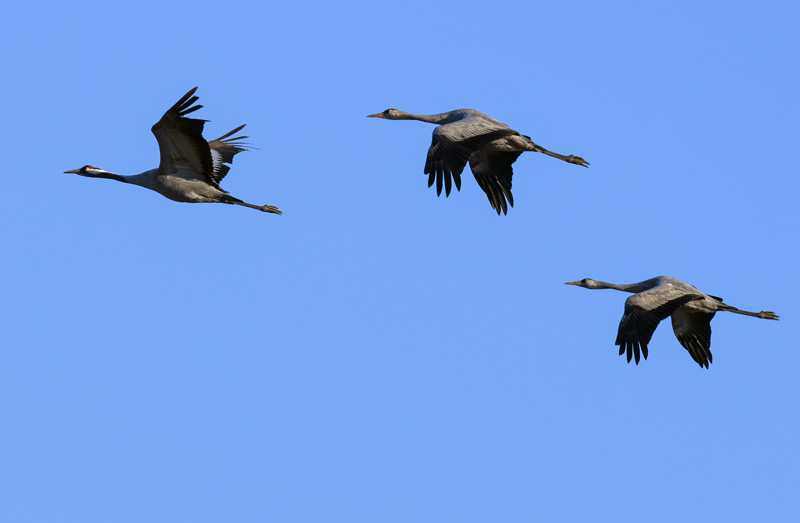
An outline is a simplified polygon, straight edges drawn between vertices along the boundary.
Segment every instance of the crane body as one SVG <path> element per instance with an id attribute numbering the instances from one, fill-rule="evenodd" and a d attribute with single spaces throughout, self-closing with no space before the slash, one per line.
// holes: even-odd
<path id="1" fill-rule="evenodd" d="M 633 284 L 616 284 L 588 279 L 565 283 L 591 289 L 612 289 L 633 293 L 625 302 L 625 311 L 620 323 L 615 344 L 620 346 L 619 355 L 627 353 L 628 363 L 634 356 L 637 366 L 640 360 L 640 353 L 646 360 L 648 355 L 648 345 L 657 326 L 664 319 L 671 316 L 674 333 L 681 344 L 701 367 L 707 368 L 713 359 L 710 349 L 711 337 L 710 323 L 716 313 L 723 311 L 777 321 L 780 317 L 769 311 L 753 312 L 741 310 L 724 303 L 721 298 L 703 293 L 695 287 L 676 279 L 664 275 Z"/>
<path id="2" fill-rule="evenodd" d="M 507 214 L 508 206 L 513 207 L 514 199 L 511 191 L 513 171 L 512 165 L 523 151 L 539 152 L 578 165 L 588 167 L 589 163 L 579 157 L 571 155 L 567 156 L 552 152 L 534 143 L 530 137 L 522 135 L 508 126 L 476 110 L 463 109 L 432 115 L 418 115 L 393 109 L 367 116 L 393 120 L 415 120 L 436 124 L 424 171 L 429 176 L 428 187 L 436 183 L 437 195 L 441 195 L 444 186 L 446 198 L 450 194 L 453 183 L 460 192 L 461 175 L 468 162 L 481 189 L 486 193 L 492 207 L 498 213 Z"/>
<path id="3" fill-rule="evenodd" d="M 143 187 L 155 191 L 171 200 L 188 203 L 223 203 L 243 206 L 275 214 L 283 214 L 276 207 L 268 205 L 252 205 L 230 195 L 219 186 L 221 180 L 226 176 L 235 155 L 249 148 L 241 141 L 248 136 L 230 137 L 242 129 L 243 125 L 217 139 L 207 142 L 202 136 L 205 120 L 187 118 L 186 115 L 200 109 L 202 105 L 192 105 L 199 99 L 194 95 L 196 87 L 181 98 L 152 128 L 159 145 L 161 160 L 159 167 L 136 175 L 120 175 L 88 165 L 79 169 L 64 171 L 86 177 L 110 179 Z"/>

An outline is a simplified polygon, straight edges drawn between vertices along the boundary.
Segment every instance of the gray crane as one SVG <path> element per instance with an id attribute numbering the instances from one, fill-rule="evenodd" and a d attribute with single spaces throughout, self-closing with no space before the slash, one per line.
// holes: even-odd
<path id="1" fill-rule="evenodd" d="M 188 114 L 200 109 L 202 105 L 192 105 L 199 99 L 195 94 L 196 86 L 170 108 L 151 129 L 158 142 L 161 156 L 159 167 L 136 175 L 118 175 L 89 165 L 65 172 L 93 178 L 105 178 L 140 186 L 153 190 L 174 201 L 193 203 L 221 203 L 238 205 L 276 214 L 282 214 L 278 208 L 270 205 L 257 206 L 242 201 L 228 194 L 219 184 L 227 174 L 234 157 L 238 153 L 250 148 L 240 141 L 248 136 L 230 137 L 242 129 L 244 124 L 219 138 L 208 142 L 202 136 L 205 120 L 186 118 Z"/>
<path id="2" fill-rule="evenodd" d="M 700 366 L 707 368 L 713 360 L 710 350 L 711 336 L 710 323 L 716 312 L 722 311 L 778 321 L 779 317 L 772 312 L 764 311 L 757 313 L 741 310 L 724 303 L 721 298 L 705 294 L 696 288 L 681 281 L 667 276 L 661 276 L 632 284 L 614 284 L 588 279 L 565 283 L 591 289 L 613 289 L 636 294 L 627 298 L 623 317 L 620 323 L 615 344 L 620 346 L 619 354 L 627 353 L 627 361 L 630 362 L 633 354 L 637 365 L 640 359 L 640 352 L 647 360 L 648 352 L 648 344 L 659 322 L 671 316 L 673 329 L 678 340 Z"/>
<path id="3" fill-rule="evenodd" d="M 533 142 L 530 137 L 522 135 L 508 126 L 478 111 L 470 109 L 462 109 L 434 115 L 417 115 L 393 109 L 388 109 L 383 112 L 367 116 L 392 120 L 417 120 L 439 125 L 433 132 L 432 144 L 429 149 L 424 171 L 428 176 L 428 188 L 436 181 L 437 197 L 441 192 L 444 184 L 446 197 L 450 194 L 453 180 L 458 191 L 461 187 L 461 174 L 468 161 L 478 184 L 487 195 L 490 203 L 497 213 L 507 214 L 507 205 L 513 207 L 512 184 L 512 165 L 523 151 L 540 152 L 567 162 L 588 167 L 589 163 L 577 156 L 566 156 L 549 151 Z"/>

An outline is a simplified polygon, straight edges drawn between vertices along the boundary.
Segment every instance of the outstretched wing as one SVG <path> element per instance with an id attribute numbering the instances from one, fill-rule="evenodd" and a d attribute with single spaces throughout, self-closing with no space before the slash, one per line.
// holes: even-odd
<path id="1" fill-rule="evenodd" d="M 488 148 L 483 148 L 472 154 L 469 160 L 471 170 L 479 185 L 486 194 L 492 206 L 500 216 L 501 211 L 507 215 L 507 205 L 513 206 L 513 196 L 511 192 L 513 171 L 512 165 L 522 153 L 521 151 L 495 151 Z"/>
<path id="2" fill-rule="evenodd" d="M 620 346 L 619 354 L 627 353 L 627 361 L 630 362 L 633 355 L 638 366 L 640 358 L 640 350 L 646 360 L 648 353 L 648 344 L 660 321 L 670 316 L 680 307 L 690 301 L 704 298 L 698 294 L 688 294 L 684 291 L 666 286 L 660 285 L 649 290 L 630 296 L 625 302 L 625 311 L 620 323 L 615 344 Z"/>
<path id="3" fill-rule="evenodd" d="M 247 144 L 240 141 L 248 138 L 248 136 L 240 136 L 227 138 L 240 131 L 245 125 L 242 125 L 217 139 L 208 142 L 211 154 L 213 169 L 211 176 L 216 184 L 218 185 L 227 174 L 230 168 L 227 164 L 231 164 L 235 155 L 239 153 L 250 149 Z"/>
<path id="4" fill-rule="evenodd" d="M 199 109 L 203 105 L 193 105 L 199 98 L 194 95 L 196 87 L 185 95 L 163 115 L 161 119 L 151 129 L 159 144 L 161 159 L 159 170 L 159 175 L 167 175 L 178 176 L 190 180 L 201 180 L 218 188 L 218 184 L 213 177 L 214 169 L 211 153 L 208 142 L 202 136 L 205 120 L 189 118 L 185 116 Z"/>
<path id="5" fill-rule="evenodd" d="M 438 126 L 433 133 L 432 144 L 428 152 L 424 173 L 429 175 L 428 187 L 432 186 L 435 179 L 437 186 L 437 195 L 441 194 L 443 183 L 445 187 L 446 197 L 450 194 L 453 178 L 458 191 L 462 183 L 460 176 L 471 155 L 493 141 L 510 135 L 519 134 L 508 127 L 475 117 L 467 117 L 459 121 Z"/>
<path id="6" fill-rule="evenodd" d="M 711 339 L 711 331 L 710 322 L 716 314 L 699 311 L 695 311 L 689 308 L 684 307 L 677 310 L 671 315 L 673 330 L 678 340 L 696 362 L 702 367 L 708 368 L 713 361 L 710 349 Z"/>

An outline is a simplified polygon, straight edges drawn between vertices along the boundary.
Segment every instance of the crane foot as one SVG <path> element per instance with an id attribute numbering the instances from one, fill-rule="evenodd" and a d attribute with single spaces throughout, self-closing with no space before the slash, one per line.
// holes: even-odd
<path id="1" fill-rule="evenodd" d="M 264 212 L 272 213 L 276 214 L 281 215 L 282 213 L 277 207 L 268 205 L 265 205 L 260 208 Z"/>
<path id="2" fill-rule="evenodd" d="M 590 164 L 583 159 L 579 157 L 572 155 L 571 155 L 566 158 L 567 162 L 586 167 L 588 167 Z"/>

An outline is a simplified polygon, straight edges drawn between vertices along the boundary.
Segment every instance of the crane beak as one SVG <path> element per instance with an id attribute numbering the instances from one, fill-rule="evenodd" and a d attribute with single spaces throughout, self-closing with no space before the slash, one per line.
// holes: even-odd
<path id="1" fill-rule="evenodd" d="M 366 116 L 369 117 L 383 118 L 383 113 L 376 113 L 378 114 L 373 114 Z"/>
<path id="2" fill-rule="evenodd" d="M 64 172 L 65 174 L 70 173 L 78 174 L 80 173 L 80 169 L 75 169 L 73 170 L 69 170 Z"/>
<path id="3" fill-rule="evenodd" d="M 566 282 L 565 284 L 569 285 L 573 285 L 580 286 L 581 282 L 582 281 L 576 281 L 572 282 Z"/>

